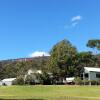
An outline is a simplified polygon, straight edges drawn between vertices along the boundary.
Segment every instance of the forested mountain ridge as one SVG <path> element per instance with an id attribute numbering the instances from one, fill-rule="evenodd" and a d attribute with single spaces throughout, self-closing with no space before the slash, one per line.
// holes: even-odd
<path id="1" fill-rule="evenodd" d="M 63 40 L 54 45 L 50 51 L 50 55 L 52 56 L 46 56 L 31 58 L 24 58 L 14 59 L 4 60 L 0 61 L 0 79 L 9 78 L 17 77 L 18 76 L 22 75 L 24 76 L 30 68 L 34 69 L 41 70 L 45 73 L 53 73 L 53 75 L 56 79 L 57 77 L 60 78 L 60 77 L 62 78 L 76 76 L 76 77 L 81 75 L 80 74 L 82 73 L 83 67 L 100 67 L 100 54 L 98 54 L 94 55 L 94 53 L 89 51 L 85 52 L 84 51 L 80 52 L 77 51 L 76 47 L 71 44 L 68 40 Z M 93 42 L 89 41 L 88 46 L 92 49 L 97 48 L 98 52 L 100 49 L 100 42 L 98 41 L 96 41 L 96 42 L 92 40 L 92 41 Z"/>
<path id="2" fill-rule="evenodd" d="M 44 56 L 42 57 L 28 58 L 22 58 L 16 59 L 4 60 L 0 61 L 0 79 L 8 78 L 12 77 L 16 77 L 20 75 L 24 75 L 28 70 L 28 69 L 32 68 L 33 69 L 39 69 L 43 70 L 46 65 L 47 67 L 47 63 L 50 57 L 48 56 L 49 57 L 45 56 Z M 90 64 L 88 61 L 88 64 L 85 63 L 87 62 L 84 62 L 84 60 L 79 61 L 79 65 L 76 66 L 76 69 L 77 67 L 80 71 L 82 68 L 83 67 L 87 65 L 88 68 L 89 67 L 100 67 L 100 54 L 99 54 L 95 56 L 97 59 L 95 63 L 96 64 L 94 64 L 90 62 Z M 77 56 L 82 56 L 83 52 L 82 54 L 80 54 Z"/>
<path id="3" fill-rule="evenodd" d="M 44 56 L 40 57 L 28 58 L 24 58 L 14 59 L 4 60 L 0 61 L 0 79 L 8 78 L 12 77 L 16 77 L 20 75 L 24 75 L 28 70 L 28 69 L 32 68 L 33 69 L 42 69 L 43 66 L 45 66 L 47 61 L 49 57 L 47 56 Z"/>

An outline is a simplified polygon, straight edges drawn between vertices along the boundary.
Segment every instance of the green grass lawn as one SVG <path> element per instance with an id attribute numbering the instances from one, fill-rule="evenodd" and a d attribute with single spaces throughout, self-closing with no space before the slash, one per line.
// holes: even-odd
<path id="1" fill-rule="evenodd" d="M 100 100 L 100 86 L 68 86 L 64 85 L 66 86 L 62 85 L 61 86 L 57 85 L 48 86 L 40 85 L 34 85 L 36 86 L 32 85 L 34 86 L 1 86 L 0 89 L 0 100 L 7 99 L 5 100 L 10 99 L 14 99 L 18 100 L 16 99 L 23 100 Z"/>

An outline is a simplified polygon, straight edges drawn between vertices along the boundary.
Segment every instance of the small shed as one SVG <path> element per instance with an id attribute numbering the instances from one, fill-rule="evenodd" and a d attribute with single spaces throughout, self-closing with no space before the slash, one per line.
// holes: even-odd
<path id="1" fill-rule="evenodd" d="M 69 83 L 73 83 L 75 78 L 73 77 L 68 77 L 67 79 L 66 77 L 66 82 Z"/>
<path id="2" fill-rule="evenodd" d="M 42 71 L 41 70 L 33 69 L 29 69 L 27 73 L 24 78 L 24 80 L 27 84 L 27 82 L 29 83 L 30 81 L 30 84 L 39 84 L 40 82 L 39 77 L 38 79 L 37 74 L 42 74 Z M 33 78 L 31 80 L 27 81 L 26 81 L 28 75 L 29 75 Z"/>
<path id="3" fill-rule="evenodd" d="M 2 80 L 2 85 L 9 86 L 11 86 L 13 81 L 17 78 L 7 78 Z"/>
<path id="4" fill-rule="evenodd" d="M 84 67 L 83 78 L 83 79 L 91 81 L 92 80 L 100 80 L 100 68 L 90 67 Z"/>
<path id="5" fill-rule="evenodd" d="M 27 75 L 30 75 L 34 73 L 41 74 L 42 74 L 42 71 L 40 70 L 33 69 L 29 69 Z"/>
<path id="6" fill-rule="evenodd" d="M 0 87 L 2 85 L 2 81 L 0 81 Z"/>

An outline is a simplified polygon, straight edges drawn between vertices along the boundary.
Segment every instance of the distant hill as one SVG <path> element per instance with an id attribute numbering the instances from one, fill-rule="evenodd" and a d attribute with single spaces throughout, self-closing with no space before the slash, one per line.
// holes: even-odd
<path id="1" fill-rule="evenodd" d="M 12 59 L 4 60 L 0 61 L 0 79 L 9 78 L 17 77 L 17 76 L 21 75 L 25 75 L 25 74 L 28 70 L 29 69 L 31 68 L 36 69 L 43 69 L 43 68 L 46 64 L 48 60 L 49 57 L 47 56 L 43 56 L 41 57 L 28 58 L 24 58 Z"/>
<path id="2" fill-rule="evenodd" d="M 18 62 L 31 61 L 36 61 L 40 60 L 38 61 L 43 60 L 48 60 L 49 56 L 43 56 L 39 57 L 35 57 L 25 58 L 21 58 L 13 59 L 1 60 L 0 63 L 5 63 Z"/>
<path id="3" fill-rule="evenodd" d="M 4 60 L 0 61 L 0 79 L 9 78 L 17 77 L 17 76 L 21 75 L 25 75 L 25 74 L 28 70 L 28 69 L 32 68 L 35 69 L 39 69 L 43 70 L 45 67 L 50 56 L 41 56 L 43 57 L 38 57 L 28 58 L 24 58 L 12 59 Z M 96 64 L 99 68 L 100 66 L 100 54 L 98 54 L 97 56 L 96 54 L 96 58 L 98 59 L 96 62 Z M 90 64 L 89 66 L 91 66 Z"/>

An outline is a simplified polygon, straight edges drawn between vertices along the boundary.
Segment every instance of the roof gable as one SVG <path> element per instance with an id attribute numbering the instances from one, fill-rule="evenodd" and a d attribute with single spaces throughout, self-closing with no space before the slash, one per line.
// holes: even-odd
<path id="1" fill-rule="evenodd" d="M 100 68 L 88 67 L 84 67 L 86 73 L 91 72 L 100 72 Z"/>

